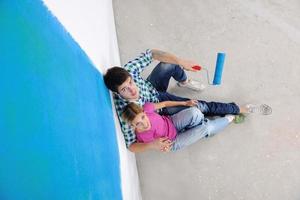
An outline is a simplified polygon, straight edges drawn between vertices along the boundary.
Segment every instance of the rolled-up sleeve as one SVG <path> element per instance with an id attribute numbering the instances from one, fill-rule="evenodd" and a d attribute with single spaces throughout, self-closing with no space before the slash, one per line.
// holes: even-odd
<path id="1" fill-rule="evenodd" d="M 125 64 L 124 68 L 128 71 L 133 75 L 139 75 L 144 69 L 146 67 L 151 63 L 153 58 L 152 57 L 152 53 L 151 49 L 147 49 L 146 52 L 142 53 L 141 54 L 140 56 L 131 61 L 130 61 L 126 64 Z"/>

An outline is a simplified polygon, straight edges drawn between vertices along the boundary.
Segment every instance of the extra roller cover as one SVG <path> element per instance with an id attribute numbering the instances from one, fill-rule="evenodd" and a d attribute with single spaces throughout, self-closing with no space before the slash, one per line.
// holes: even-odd
<path id="1" fill-rule="evenodd" d="M 220 85 L 221 83 L 223 69 L 225 58 L 225 53 L 218 53 L 217 56 L 217 58 L 215 72 L 213 81 L 213 85 Z"/>

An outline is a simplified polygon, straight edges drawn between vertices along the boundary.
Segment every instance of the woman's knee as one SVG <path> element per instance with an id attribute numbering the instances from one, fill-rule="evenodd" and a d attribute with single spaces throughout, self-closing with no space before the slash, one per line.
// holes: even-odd
<path id="1" fill-rule="evenodd" d="M 204 117 L 203 113 L 196 107 L 192 107 L 190 108 L 189 109 L 189 110 L 191 118 L 191 125 L 194 126 L 199 124 L 203 121 Z"/>

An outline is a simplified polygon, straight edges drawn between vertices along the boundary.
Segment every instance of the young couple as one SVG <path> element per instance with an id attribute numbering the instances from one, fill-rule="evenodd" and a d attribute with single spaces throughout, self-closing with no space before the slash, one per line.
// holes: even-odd
<path id="1" fill-rule="evenodd" d="M 255 112 L 258 108 L 252 105 L 240 106 L 234 103 L 208 102 L 200 100 L 193 100 L 186 98 L 173 95 L 167 92 L 169 82 L 172 76 L 178 82 L 178 86 L 188 88 L 194 90 L 203 90 L 204 86 L 198 82 L 188 79 L 185 70 L 190 71 L 195 71 L 192 67 L 199 64 L 183 59 L 179 58 L 172 54 L 154 49 L 148 50 L 137 58 L 129 62 L 123 67 L 113 67 L 108 70 L 104 77 L 104 81 L 106 85 L 113 93 L 116 108 L 127 147 L 133 152 L 141 152 L 152 149 L 163 151 L 175 151 L 183 148 L 195 142 L 204 137 L 211 136 L 222 130 L 233 121 L 239 122 L 243 121 L 244 117 L 243 113 Z M 154 60 L 161 61 L 153 70 L 146 80 L 141 77 L 141 72 Z M 206 118 L 206 116 L 221 116 L 212 120 Z"/>

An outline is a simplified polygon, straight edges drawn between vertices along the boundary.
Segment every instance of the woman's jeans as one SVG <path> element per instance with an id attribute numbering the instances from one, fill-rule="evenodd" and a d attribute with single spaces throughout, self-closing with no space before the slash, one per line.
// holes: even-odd
<path id="1" fill-rule="evenodd" d="M 171 116 L 170 116 L 173 123 L 177 131 L 177 135 L 174 141 L 172 146 L 171 151 L 176 151 L 184 148 L 188 146 L 205 137 L 212 136 L 216 134 L 222 130 L 229 125 L 229 121 L 226 117 L 222 117 L 212 120 L 206 119 L 203 114 L 198 108 L 194 107 L 190 107 L 183 110 Z"/>
<path id="2" fill-rule="evenodd" d="M 147 80 L 156 88 L 159 93 L 158 97 L 159 101 L 186 101 L 190 99 L 173 95 L 167 92 L 168 86 L 172 76 L 176 81 L 181 82 L 187 80 L 186 74 L 182 68 L 178 65 L 166 63 L 161 62 L 156 66 L 148 77 Z M 198 107 L 205 116 L 223 116 L 227 114 L 238 114 L 240 111 L 238 106 L 234 103 L 207 102 L 206 101 L 198 100 Z M 161 110 L 160 114 L 168 115 L 172 115 L 182 110 L 188 108 L 184 106 L 177 106 L 175 107 L 169 107 Z"/>

